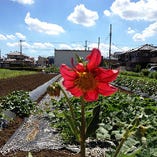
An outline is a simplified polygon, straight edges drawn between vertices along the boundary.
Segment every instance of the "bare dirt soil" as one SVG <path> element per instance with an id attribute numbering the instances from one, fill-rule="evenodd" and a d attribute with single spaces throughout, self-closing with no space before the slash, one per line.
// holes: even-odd
<path id="1" fill-rule="evenodd" d="M 53 77 L 57 75 L 55 74 L 48 74 L 42 73 L 38 73 L 36 74 L 20 76 L 13 78 L 4 79 L 0 79 L 0 97 L 3 96 L 7 95 L 8 94 L 13 91 L 18 90 L 31 91 L 39 86 L 53 78 Z"/>
<path id="2" fill-rule="evenodd" d="M 40 73 L 36 74 L 23 76 L 21 76 L 14 78 L 0 80 L 0 97 L 8 95 L 11 92 L 17 90 L 31 91 L 44 83 L 48 81 L 56 75 L 54 74 L 49 74 Z M 24 120 L 18 117 L 14 120 L 14 121 L 10 123 L 8 127 L 1 131 L 0 132 L 0 148 L 4 145 L 13 134 L 23 121 Z M 73 154 L 72 152 L 65 150 L 42 150 L 39 152 L 31 152 L 33 156 L 34 157 L 78 157 L 81 155 L 77 154 Z M 29 152 L 22 152 L 18 151 L 5 155 L 5 157 L 26 157 L 27 157 L 28 153 Z M 4 157 L 1 153 L 0 152 L 0 157 Z"/>

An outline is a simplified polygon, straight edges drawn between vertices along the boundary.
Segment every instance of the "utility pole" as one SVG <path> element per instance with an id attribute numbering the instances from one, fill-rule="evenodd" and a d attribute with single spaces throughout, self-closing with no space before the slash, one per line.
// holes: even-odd
<path id="1" fill-rule="evenodd" d="M 109 68 L 111 68 L 111 63 L 110 65 L 111 59 L 111 47 L 112 35 L 112 24 L 110 24 L 110 31 L 109 38 L 110 36 L 109 45 Z"/>
<path id="2" fill-rule="evenodd" d="M 100 46 L 100 37 L 98 37 L 98 50 Z"/>
<path id="3" fill-rule="evenodd" d="M 112 34 L 112 24 L 110 24 L 110 32 L 109 37 L 110 35 L 109 46 L 109 61 L 111 58 L 111 46 Z"/>
<path id="4" fill-rule="evenodd" d="M 1 48 L 0 50 L 0 60 L 1 58 Z"/>
<path id="5" fill-rule="evenodd" d="M 24 42 L 24 40 L 20 40 L 20 54 L 22 54 L 22 42 Z"/>
<path id="6" fill-rule="evenodd" d="M 85 52 L 87 49 L 87 39 L 85 42 Z"/>

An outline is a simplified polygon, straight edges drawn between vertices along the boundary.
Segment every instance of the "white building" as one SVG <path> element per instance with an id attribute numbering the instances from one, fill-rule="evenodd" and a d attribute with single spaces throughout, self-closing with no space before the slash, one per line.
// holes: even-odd
<path id="1" fill-rule="evenodd" d="M 80 56 L 80 57 L 85 59 L 87 55 L 92 51 L 88 50 L 59 50 L 55 49 L 54 56 L 54 65 L 57 65 L 55 66 L 60 67 L 61 64 L 65 64 L 69 66 L 70 67 L 72 67 L 71 63 L 71 59 L 73 58 L 75 62 L 76 60 L 76 55 Z"/>

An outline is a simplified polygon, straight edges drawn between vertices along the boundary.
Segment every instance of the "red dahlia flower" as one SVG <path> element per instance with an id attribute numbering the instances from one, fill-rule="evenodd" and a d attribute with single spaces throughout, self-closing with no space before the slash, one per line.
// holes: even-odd
<path id="1" fill-rule="evenodd" d="M 95 48 L 94 48 L 88 56 L 86 57 L 87 63 L 78 63 L 75 67 L 71 68 L 67 66 L 64 64 L 62 64 L 60 68 L 60 72 L 64 80 L 63 79 L 63 84 L 67 91 L 69 91 L 73 96 L 78 97 L 82 96 L 86 101 L 94 101 L 98 99 L 98 95 L 100 94 L 106 96 L 108 96 L 112 94 L 117 91 L 117 88 L 116 88 L 109 84 L 111 82 L 115 80 L 118 74 L 118 70 L 104 69 L 101 67 L 99 67 L 99 65 L 101 61 L 101 54 L 99 50 Z"/>

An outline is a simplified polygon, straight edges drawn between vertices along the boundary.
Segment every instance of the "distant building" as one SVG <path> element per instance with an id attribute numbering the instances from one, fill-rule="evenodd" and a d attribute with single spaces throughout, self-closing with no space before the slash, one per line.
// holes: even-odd
<path id="1" fill-rule="evenodd" d="M 137 66 L 135 65 L 140 65 L 142 69 L 143 68 L 146 68 L 147 65 L 151 63 L 157 63 L 157 46 L 155 46 L 148 44 L 146 44 L 142 46 L 134 49 L 129 50 L 123 53 L 118 54 L 118 59 L 121 65 L 126 66 L 126 69 L 128 70 L 132 70 Z"/>
<path id="2" fill-rule="evenodd" d="M 40 66 L 46 66 L 48 62 L 48 59 L 45 57 L 43 57 L 39 56 L 37 61 L 37 65 Z"/>
<path id="3" fill-rule="evenodd" d="M 61 64 L 65 64 L 69 66 L 70 67 L 72 67 L 71 60 L 73 58 L 75 62 L 75 60 L 76 56 L 77 55 L 85 59 L 87 55 L 92 51 L 88 50 L 63 50 L 55 49 L 54 55 L 55 53 L 54 60 L 54 65 L 58 67 L 62 66 L 61 65 Z M 75 63 L 74 61 L 74 65 Z"/>
<path id="4" fill-rule="evenodd" d="M 12 67 L 24 67 L 33 66 L 34 64 L 34 58 L 32 58 L 23 54 L 24 53 L 18 52 L 11 52 L 7 54 L 7 58 L 4 60 L 3 59 L 3 64 L 0 65 L 3 67 L 9 67 L 7 68 Z"/>
<path id="5" fill-rule="evenodd" d="M 54 56 L 50 56 L 46 58 L 48 59 L 48 65 L 50 65 L 54 64 Z"/>

